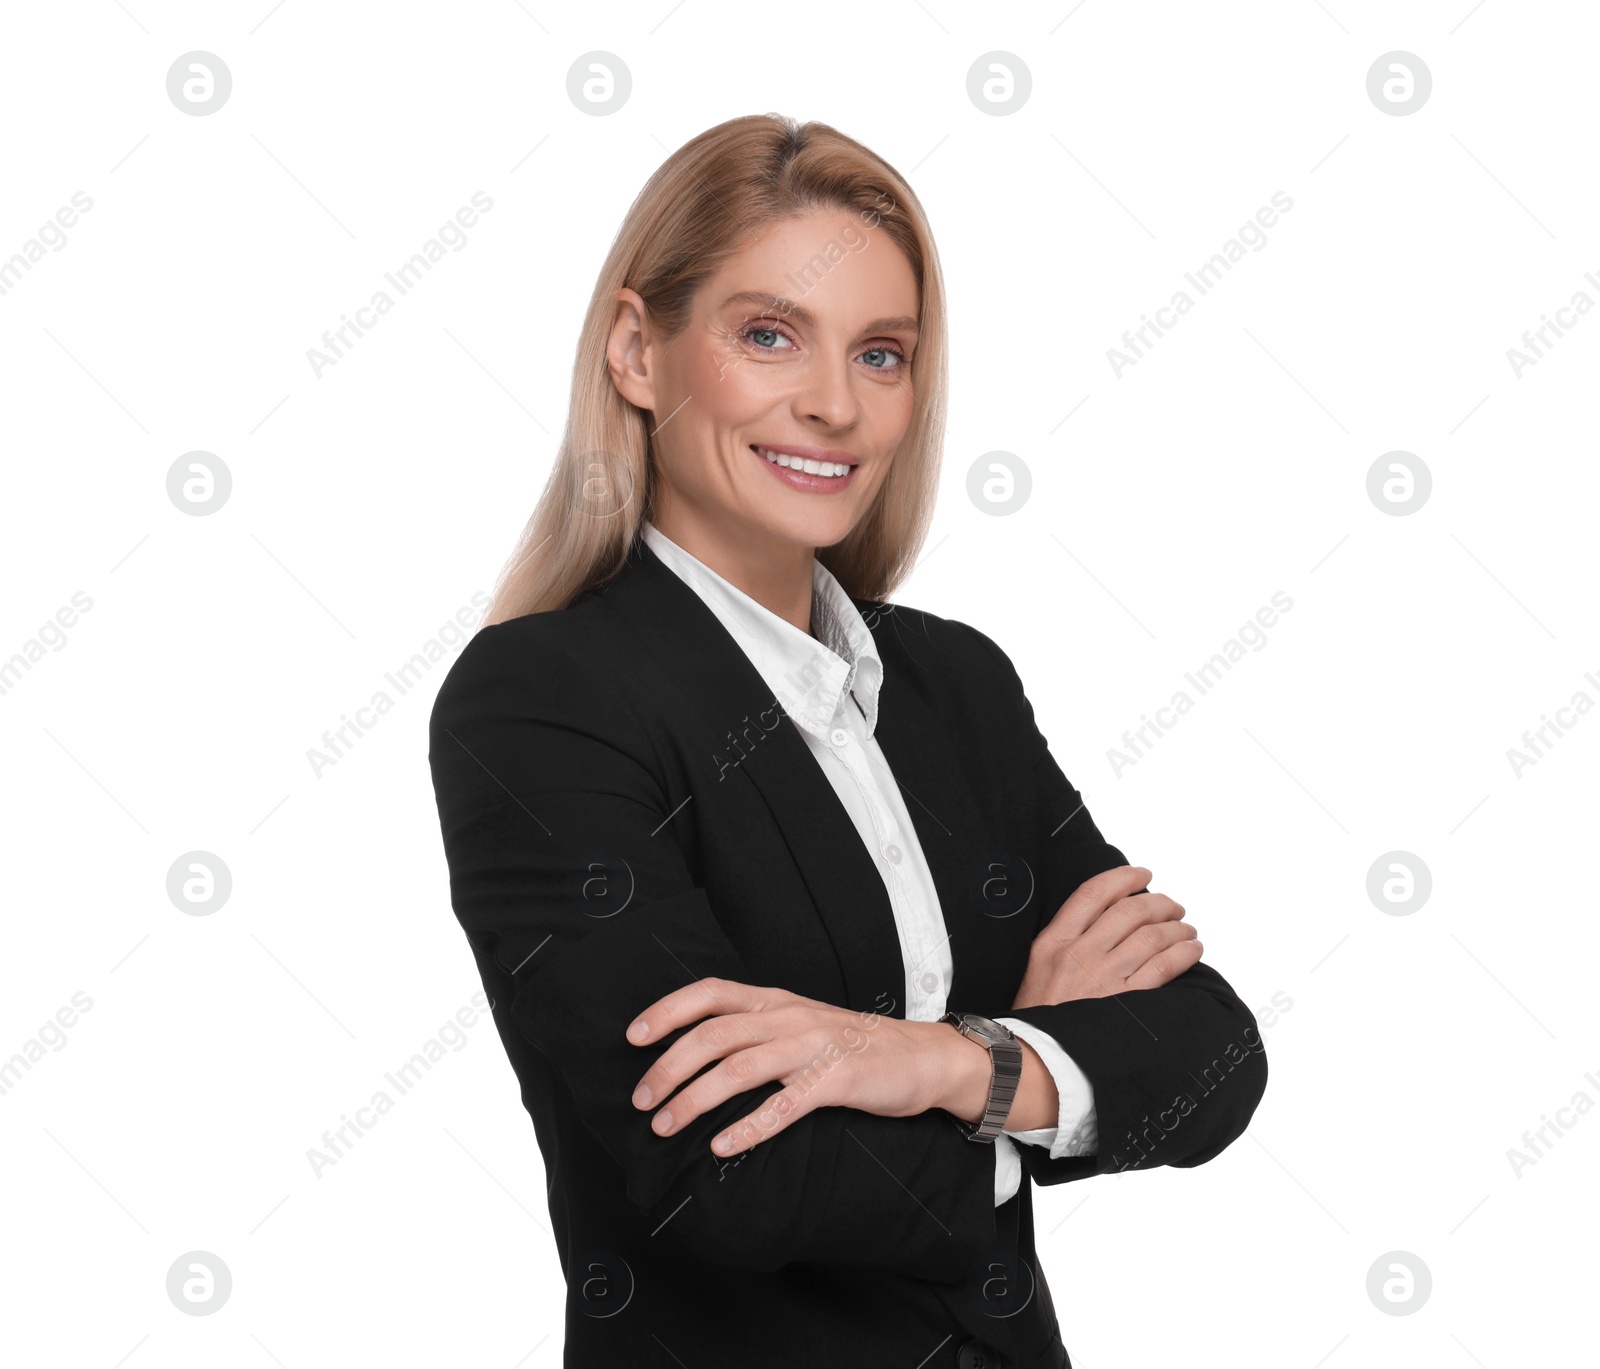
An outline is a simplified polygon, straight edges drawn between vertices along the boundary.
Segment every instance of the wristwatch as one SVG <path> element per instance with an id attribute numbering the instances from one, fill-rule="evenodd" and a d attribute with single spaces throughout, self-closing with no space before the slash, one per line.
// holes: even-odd
<path id="1" fill-rule="evenodd" d="M 1001 1132 L 1008 1117 L 1019 1086 L 1022 1069 L 1022 1051 L 1020 1042 L 1010 1029 L 988 1018 L 974 1014 L 956 1014 L 951 1010 L 938 1019 L 953 1026 L 965 1036 L 986 1046 L 990 1054 L 992 1071 L 988 1103 L 982 1121 L 975 1124 L 959 1119 L 969 1140 L 991 1144 Z"/>

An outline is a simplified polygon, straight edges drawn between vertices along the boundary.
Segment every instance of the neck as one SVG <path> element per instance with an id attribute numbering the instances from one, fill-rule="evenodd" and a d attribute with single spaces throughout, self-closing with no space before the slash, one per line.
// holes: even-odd
<path id="1" fill-rule="evenodd" d="M 680 504 L 662 511 L 650 520 L 659 531 L 762 606 L 808 634 L 812 634 L 813 563 L 816 549 L 752 534 L 748 529 L 697 515 Z"/>

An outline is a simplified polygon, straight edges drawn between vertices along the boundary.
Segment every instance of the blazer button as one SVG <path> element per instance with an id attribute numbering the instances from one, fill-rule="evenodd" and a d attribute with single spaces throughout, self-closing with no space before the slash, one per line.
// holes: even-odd
<path id="1" fill-rule="evenodd" d="M 1007 1369 L 1006 1363 L 995 1349 L 979 1339 L 971 1339 L 960 1345 L 958 1353 L 958 1369 Z"/>

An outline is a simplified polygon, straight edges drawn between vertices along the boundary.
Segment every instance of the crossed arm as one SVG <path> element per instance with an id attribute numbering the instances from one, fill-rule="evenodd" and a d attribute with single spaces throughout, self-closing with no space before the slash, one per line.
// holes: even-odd
<path id="1" fill-rule="evenodd" d="M 657 1135 L 671 1135 L 694 1118 L 757 1084 L 781 1085 L 753 1112 L 717 1134 L 711 1148 L 719 1155 L 734 1155 L 768 1141 L 818 1107 L 845 1107 L 897 1118 L 937 1108 L 969 1121 L 982 1120 L 990 1088 L 988 1050 L 941 1023 L 878 1019 L 868 1048 L 846 1052 L 820 1076 L 813 1068 L 821 1052 L 851 1029 L 856 1013 L 783 990 L 719 979 L 693 981 L 652 1003 L 628 1026 L 628 1040 L 642 1045 L 684 1028 L 688 1029 L 644 1071 L 631 1099 L 638 1109 L 656 1109 L 651 1124 Z M 1160 987 L 1199 961 L 1200 945 L 1180 906 L 1163 895 L 1142 892 L 1151 871 L 1126 865 L 1092 876 L 1067 899 L 1035 940 L 1029 969 L 1012 1009 Z M 1043 1129 L 1056 1125 L 1059 1105 L 1056 1084 L 1041 1057 L 1025 1043 L 1022 1078 L 1007 1129 Z"/>
<path id="2" fill-rule="evenodd" d="M 456 914 L 479 957 L 490 957 L 514 986 L 508 1010 L 518 1029 L 550 1062 L 584 1124 L 625 1175 L 629 1200 L 706 1259 L 771 1270 L 801 1259 L 871 1264 L 942 1281 L 958 1281 L 995 1237 L 993 1158 L 963 1136 L 945 1112 L 976 1119 L 987 1091 L 987 1054 L 945 1026 L 853 1013 L 754 984 L 670 834 L 668 798 L 640 760 L 651 743 L 623 697 L 574 655 L 537 651 L 523 619 L 482 629 L 451 669 L 430 718 L 430 758 Z M 1165 1105 L 1193 1062 L 1180 1038 L 1254 1022 L 1215 971 L 1198 964 L 1157 987 L 1131 987 L 1117 997 L 1050 1002 L 1047 974 L 1011 1013 L 1066 1043 L 1093 1083 L 1102 1137 L 1142 1108 Z M 1199 1163 L 1242 1132 L 1245 1115 L 1208 1105 L 1157 1149 L 1151 1163 Z M 595 905 L 588 890 L 595 851 L 623 856 L 635 880 L 625 912 Z M 1022 1146 L 1023 1161 L 1036 1182 L 1053 1183 L 1112 1168 L 1101 1155 L 1054 1160 L 1037 1146 Z M 1094 832 L 1090 847 L 1051 860 L 1046 894 L 1088 862 L 1087 877 L 1127 863 Z M 781 1084 L 795 1106 L 769 1112 L 782 1123 L 719 1152 L 712 1142 L 763 1111 Z M 1070 789 L 1043 753 L 1034 771 L 1051 811 Z M 1055 1118 L 1034 1061 L 1032 1103 L 1043 1126 Z M 721 1064 L 677 1092 L 696 1058 Z M 1134 1040 L 1135 1020 L 1153 1031 L 1153 1046 Z M 626 1033 L 641 1015 L 650 1029 L 641 1042 Z M 643 1107 L 633 1101 L 641 1080 L 653 1091 Z M 1147 910 L 1163 906 L 1158 895 L 1142 895 Z"/>

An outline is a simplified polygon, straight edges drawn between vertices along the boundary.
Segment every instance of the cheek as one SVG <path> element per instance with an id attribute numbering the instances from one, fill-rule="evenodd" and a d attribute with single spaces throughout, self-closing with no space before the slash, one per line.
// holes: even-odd
<path id="1" fill-rule="evenodd" d="M 916 404 L 914 389 L 908 380 L 900 384 L 875 386 L 878 392 L 878 402 L 870 407 L 877 427 L 890 447 L 896 444 L 909 426 L 914 415 Z"/>
<path id="2" fill-rule="evenodd" d="M 715 340 L 697 353 L 691 366 L 685 374 L 686 388 L 703 420 L 719 426 L 733 426 L 757 417 L 770 410 L 776 398 L 771 369 L 752 362 L 732 343 Z"/>

